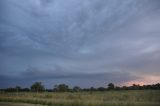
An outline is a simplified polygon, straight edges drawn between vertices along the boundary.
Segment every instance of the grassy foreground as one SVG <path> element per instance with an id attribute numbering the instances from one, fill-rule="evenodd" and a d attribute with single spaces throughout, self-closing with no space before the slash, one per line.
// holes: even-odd
<path id="1" fill-rule="evenodd" d="M 51 93 L 47 92 L 41 93 L 35 93 L 29 92 L 23 93 L 25 92 L 17 93 L 7 93 L 1 92 L 0 95 L 0 104 L 6 102 L 19 103 L 38 104 L 50 106 L 160 106 L 160 90 L 135 90 L 133 91 L 115 91 L 97 92 L 84 92 L 72 93 L 68 92 L 64 93 Z"/>
<path id="2" fill-rule="evenodd" d="M 40 104 L 35 105 L 37 104 L 32 104 L 20 103 L 7 102 L 0 102 L 0 106 L 44 106 L 42 105 L 38 105 Z"/>

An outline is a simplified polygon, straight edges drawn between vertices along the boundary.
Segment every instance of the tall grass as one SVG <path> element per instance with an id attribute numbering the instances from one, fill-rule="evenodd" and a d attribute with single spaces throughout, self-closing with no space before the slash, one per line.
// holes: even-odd
<path id="1" fill-rule="evenodd" d="M 69 92 L 63 93 L 47 93 L 49 92 L 41 93 L 27 93 L 29 92 L 23 93 L 14 93 L 0 93 L 0 101 L 3 102 L 8 102 L 23 103 L 38 104 L 50 106 L 160 106 L 160 91 L 158 90 L 144 90 L 140 91 L 115 91 L 97 92 L 91 92 L 93 93 L 88 92 L 70 93 Z"/>

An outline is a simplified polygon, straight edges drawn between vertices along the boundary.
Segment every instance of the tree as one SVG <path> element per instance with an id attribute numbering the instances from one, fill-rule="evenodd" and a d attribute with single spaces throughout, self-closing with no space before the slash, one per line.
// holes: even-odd
<path id="1" fill-rule="evenodd" d="M 108 86 L 108 90 L 113 90 L 114 88 L 114 84 L 113 83 L 109 83 Z"/>
<path id="2" fill-rule="evenodd" d="M 55 85 L 54 87 L 54 91 L 62 92 L 66 92 L 70 90 L 69 89 L 68 85 L 64 84 L 58 84 L 60 85 Z"/>
<path id="3" fill-rule="evenodd" d="M 18 93 L 21 89 L 21 87 L 19 86 L 16 86 L 15 88 L 18 96 Z"/>
<path id="4" fill-rule="evenodd" d="M 96 88 L 92 87 L 90 87 L 90 91 L 96 91 Z"/>
<path id="5" fill-rule="evenodd" d="M 140 85 L 138 84 L 134 84 L 131 86 L 129 87 L 133 90 L 137 90 L 140 89 Z"/>
<path id="6" fill-rule="evenodd" d="M 32 85 L 31 86 L 31 90 L 35 92 L 44 91 L 44 87 L 41 82 L 36 82 Z"/>
<path id="7" fill-rule="evenodd" d="M 82 91 L 80 90 L 82 89 L 78 86 L 74 86 L 76 87 L 73 87 L 73 91 L 76 92 Z"/>
<path id="8" fill-rule="evenodd" d="M 24 88 L 20 90 L 24 92 L 29 92 L 31 90 L 28 88 Z"/>
<path id="9" fill-rule="evenodd" d="M 99 91 L 105 91 L 107 89 L 103 87 L 100 87 L 96 89 Z"/>
<path id="10" fill-rule="evenodd" d="M 15 88 L 18 93 L 21 89 L 21 87 L 20 86 L 16 86 Z"/>
<path id="11" fill-rule="evenodd" d="M 54 85 L 53 90 L 54 92 L 58 92 L 58 85 Z"/>

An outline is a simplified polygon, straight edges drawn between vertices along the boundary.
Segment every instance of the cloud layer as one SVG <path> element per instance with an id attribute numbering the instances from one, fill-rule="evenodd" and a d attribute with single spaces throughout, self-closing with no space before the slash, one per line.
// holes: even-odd
<path id="1" fill-rule="evenodd" d="M 61 83 L 66 82 L 71 85 L 78 84 L 84 86 L 90 85 L 91 86 L 103 86 L 108 82 L 114 82 L 117 84 L 121 84 L 136 80 L 142 80 L 149 76 L 156 77 L 155 83 L 156 82 L 160 81 L 160 65 L 159 67 L 160 61 L 160 15 L 159 0 L 144 0 L 146 1 L 132 0 L 123 1 L 115 0 L 86 0 L 82 1 L 74 0 L 21 0 L 23 1 L 15 0 L 0 0 L 0 67 L 1 83 L 0 87 L 6 87 L 18 84 L 23 84 L 27 79 L 28 83 L 24 86 L 30 85 L 33 81 L 40 80 L 50 83 Z M 14 82 L 14 80 L 22 80 L 19 82 L 10 83 L 10 79 Z M 84 84 L 84 80 L 87 82 Z M 147 83 L 151 83 L 148 80 Z"/>

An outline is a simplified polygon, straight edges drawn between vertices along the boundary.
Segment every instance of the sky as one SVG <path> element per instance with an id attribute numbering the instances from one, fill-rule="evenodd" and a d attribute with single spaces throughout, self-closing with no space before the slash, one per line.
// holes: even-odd
<path id="1" fill-rule="evenodd" d="M 102 86 L 106 87 L 108 83 L 112 82 L 113 83 L 120 86 L 127 85 L 132 85 L 133 83 L 142 84 L 152 84 L 160 82 L 160 0 L 0 0 L 0 88 L 13 87 L 17 85 L 24 87 L 28 87 L 36 81 L 41 81 L 47 88 L 51 88 L 56 84 L 64 83 L 73 86 L 90 87 L 92 86 L 97 87 Z"/>

